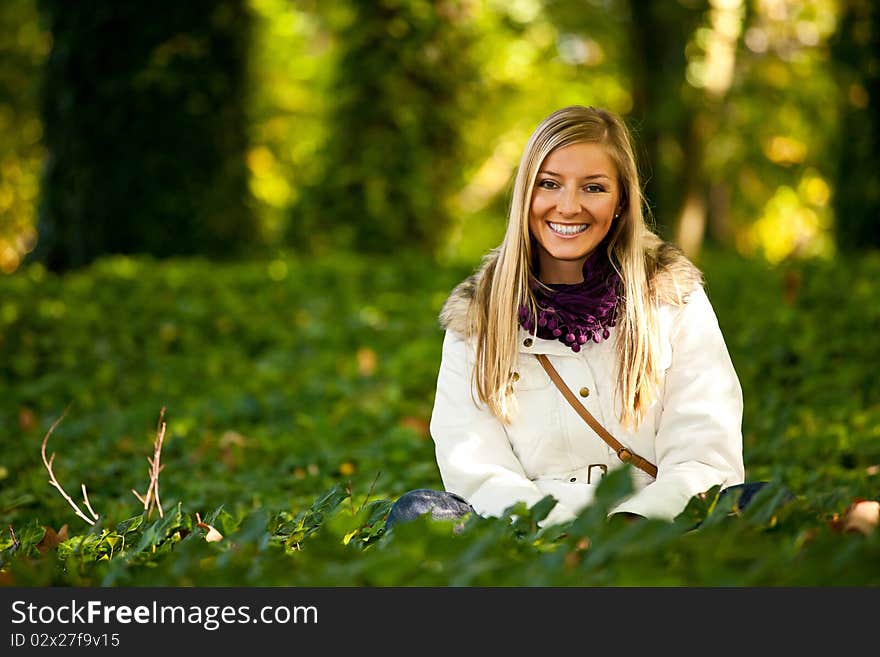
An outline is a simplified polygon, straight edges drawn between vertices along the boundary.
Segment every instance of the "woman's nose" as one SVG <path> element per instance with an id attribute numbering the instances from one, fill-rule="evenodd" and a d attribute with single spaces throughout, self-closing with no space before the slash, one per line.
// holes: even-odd
<path id="1" fill-rule="evenodd" d="M 576 196 L 576 192 L 564 190 L 561 193 L 557 203 L 557 210 L 560 214 L 567 215 L 574 215 L 580 212 L 580 205 Z"/>

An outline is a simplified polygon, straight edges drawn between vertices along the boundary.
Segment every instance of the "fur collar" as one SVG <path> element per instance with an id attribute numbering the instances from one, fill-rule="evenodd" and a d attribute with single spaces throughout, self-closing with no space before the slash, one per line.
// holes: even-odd
<path id="1" fill-rule="evenodd" d="M 678 247 L 658 239 L 657 243 L 648 249 L 646 263 L 652 287 L 660 303 L 679 305 L 685 302 L 690 292 L 703 283 L 702 273 L 691 262 Z M 442 328 L 466 337 L 469 332 L 469 313 L 479 282 L 488 271 L 494 271 L 500 247 L 496 247 L 486 254 L 476 272 L 457 285 L 444 303 L 439 316 L 439 321 Z"/>

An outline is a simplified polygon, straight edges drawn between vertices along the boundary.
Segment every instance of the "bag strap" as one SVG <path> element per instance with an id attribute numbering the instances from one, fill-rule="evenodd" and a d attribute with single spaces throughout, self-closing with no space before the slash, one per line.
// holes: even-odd
<path id="1" fill-rule="evenodd" d="M 618 441 L 596 420 L 576 397 L 544 354 L 535 354 L 538 360 L 553 382 L 573 408 L 590 427 L 613 449 L 620 460 L 626 463 L 630 463 L 656 478 L 658 471 L 655 465 L 630 450 Z"/>

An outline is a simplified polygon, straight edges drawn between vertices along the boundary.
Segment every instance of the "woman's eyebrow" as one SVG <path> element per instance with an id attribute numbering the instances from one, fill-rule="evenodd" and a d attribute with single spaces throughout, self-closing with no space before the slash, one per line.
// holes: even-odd
<path id="1" fill-rule="evenodd" d="M 582 176 L 581 180 L 595 179 L 602 178 L 611 179 L 608 175 L 604 174 L 590 174 L 592 175 Z M 563 177 L 562 174 L 547 170 L 542 170 L 538 173 L 559 177 Z"/>

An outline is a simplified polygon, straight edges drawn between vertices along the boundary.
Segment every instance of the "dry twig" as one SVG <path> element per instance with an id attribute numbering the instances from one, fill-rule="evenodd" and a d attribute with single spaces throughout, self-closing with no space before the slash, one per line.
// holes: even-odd
<path id="1" fill-rule="evenodd" d="M 150 513 L 154 504 L 159 512 L 160 518 L 164 518 L 164 514 L 159 496 L 159 475 L 164 466 L 160 464 L 161 451 L 165 436 L 166 430 L 166 424 L 164 420 L 165 409 L 164 405 L 161 409 L 157 433 L 154 443 L 154 452 L 152 458 L 148 457 L 147 460 L 150 465 L 150 469 L 148 470 L 149 484 L 146 493 L 142 496 L 134 489 L 131 490 L 137 498 L 143 503 L 145 512 Z"/>
<path id="2" fill-rule="evenodd" d="M 352 489 L 350 479 L 347 482 L 346 490 L 348 494 L 349 502 L 352 515 L 357 515 L 354 506 Z"/>
<path id="3" fill-rule="evenodd" d="M 87 492 L 85 484 L 81 484 L 81 488 L 85 505 L 88 510 L 94 519 L 97 520 L 98 516 L 92 508 L 89 501 Z"/>
<path id="4" fill-rule="evenodd" d="M 382 471 L 378 471 L 362 503 L 358 509 L 358 514 L 363 508 L 369 499 L 369 498 L 372 493 L 376 483 Z"/>
<path id="5" fill-rule="evenodd" d="M 92 509 L 88 501 L 85 484 L 81 486 L 86 502 L 86 506 L 93 515 L 94 519 L 88 517 L 64 490 L 55 476 L 52 466 L 55 456 L 54 452 L 47 460 L 46 453 L 46 446 L 49 438 L 57 426 L 67 413 L 66 409 L 65 412 L 55 421 L 46 434 L 43 440 L 41 448 L 41 453 L 43 462 L 50 476 L 50 484 L 57 489 L 74 510 L 76 514 L 90 525 L 94 525 L 98 517 Z"/>
<path id="6" fill-rule="evenodd" d="M 9 524 L 8 529 L 12 538 L 13 542 L 12 549 L 13 551 L 17 550 L 20 545 L 20 542 L 17 537 L 11 524 Z"/>

